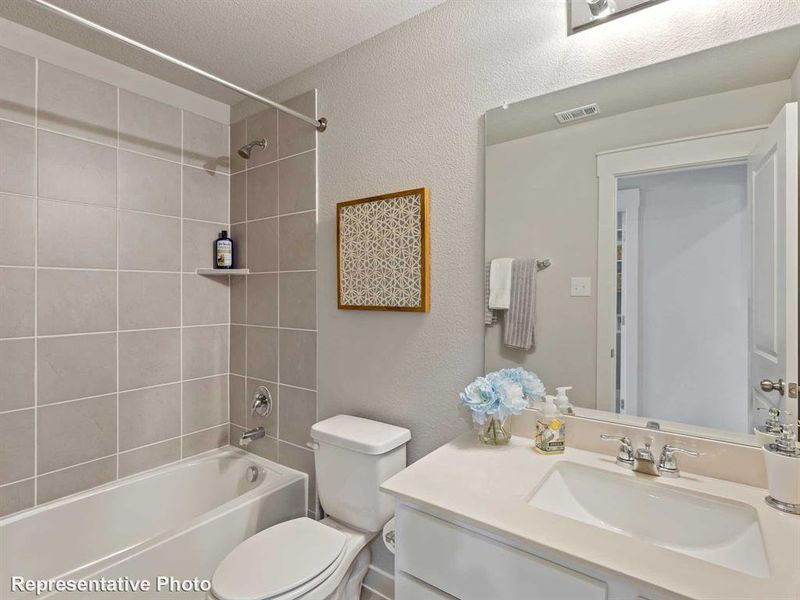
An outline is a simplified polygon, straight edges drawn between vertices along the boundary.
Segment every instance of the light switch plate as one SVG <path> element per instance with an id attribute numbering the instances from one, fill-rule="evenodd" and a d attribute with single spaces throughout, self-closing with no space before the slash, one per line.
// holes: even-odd
<path id="1" fill-rule="evenodd" d="M 570 295 L 574 297 L 587 297 L 591 296 L 591 277 L 571 277 L 571 291 Z"/>

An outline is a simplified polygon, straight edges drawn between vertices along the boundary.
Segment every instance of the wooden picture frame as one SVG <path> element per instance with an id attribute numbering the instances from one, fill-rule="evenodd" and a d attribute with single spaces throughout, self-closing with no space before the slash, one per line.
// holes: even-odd
<path id="1" fill-rule="evenodd" d="M 337 301 L 339 309 L 412 312 L 430 312 L 430 252 L 429 229 L 429 197 L 427 188 L 423 187 L 337 203 L 336 217 L 337 243 Z"/>

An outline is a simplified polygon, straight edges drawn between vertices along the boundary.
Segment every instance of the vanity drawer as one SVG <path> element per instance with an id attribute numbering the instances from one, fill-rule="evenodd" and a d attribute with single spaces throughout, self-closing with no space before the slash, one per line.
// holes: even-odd
<path id="1" fill-rule="evenodd" d="M 403 572 L 398 572 L 395 581 L 395 596 L 396 600 L 456 600 L 453 596 L 449 595 L 434 587 Z"/>
<path id="2" fill-rule="evenodd" d="M 543 600 L 604 600 L 608 597 L 606 583 L 589 577 L 426 514 L 401 506 L 396 513 L 397 535 L 397 568 L 437 588 L 462 600 L 510 599 Z M 409 600 L 418 596 L 404 597 L 398 593 L 397 600 Z"/>

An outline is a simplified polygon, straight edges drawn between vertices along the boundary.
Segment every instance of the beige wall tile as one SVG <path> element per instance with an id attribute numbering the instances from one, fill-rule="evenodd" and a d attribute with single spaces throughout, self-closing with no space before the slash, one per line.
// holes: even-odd
<path id="1" fill-rule="evenodd" d="M 116 457 L 111 457 L 91 462 L 60 471 L 37 477 L 38 495 L 38 503 L 47 502 L 113 481 L 116 476 Z"/>
<path id="2" fill-rule="evenodd" d="M 308 506 L 312 507 L 316 506 L 316 492 L 314 462 L 314 455 L 312 451 L 290 445 L 285 442 L 279 442 L 279 451 L 278 462 L 289 467 L 306 473 L 309 477 L 309 491 Z"/>
<path id="3" fill-rule="evenodd" d="M 228 277 L 183 274 L 183 325 L 221 324 L 229 322 L 229 306 L 230 298 Z"/>
<path id="4" fill-rule="evenodd" d="M 284 214 L 316 209 L 316 152 L 312 151 L 281 160 L 278 164 L 279 171 L 280 207 L 280 214 Z"/>
<path id="5" fill-rule="evenodd" d="M 117 88 L 111 85 L 45 62 L 40 60 L 38 74 L 38 120 L 40 127 L 113 145 L 117 144 Z"/>
<path id="6" fill-rule="evenodd" d="M 105 394 L 116 391 L 116 360 L 117 356 L 116 333 L 105 334 L 73 336 L 38 339 L 38 401 L 40 405 L 55 402 Z"/>
<path id="7" fill-rule="evenodd" d="M 188 166 L 183 166 L 183 216 L 187 218 L 224 223 L 229 220 L 229 210 L 228 201 L 229 191 L 228 187 L 229 181 L 228 175 Z"/>
<path id="8" fill-rule="evenodd" d="M 0 172 L 0 192 L 5 192 L 32 196 L 36 193 L 35 180 L 35 132 L 33 128 L 2 121 L 0 121 L 0 162 L 4 165 Z"/>
<path id="9" fill-rule="evenodd" d="M 7 265 L 30 266 L 34 265 L 36 223 L 36 208 L 35 201 L 32 197 L 0 194 L 0 238 L 3 242 L 0 246 L 0 264 Z"/>
<path id="10" fill-rule="evenodd" d="M 230 180 L 230 202 L 229 223 L 244 222 L 247 218 L 246 209 L 246 188 L 247 176 L 245 172 L 242 172 L 231 175 Z"/>
<path id="11" fill-rule="evenodd" d="M 300 272 L 296 273 L 280 273 L 280 327 L 285 327 L 305 329 L 316 329 L 316 272 Z"/>
<path id="12" fill-rule="evenodd" d="M 140 329 L 162 327 L 172 327 L 180 325 L 180 293 L 181 283 L 179 274 L 138 272 L 119 272 L 119 329 Z"/>
<path id="13" fill-rule="evenodd" d="M 74 201 L 104 206 L 116 206 L 116 149 L 102 145 L 56 134 L 39 131 L 38 140 L 38 187 L 40 196 L 53 199 Z"/>
<path id="14" fill-rule="evenodd" d="M 177 161 L 181 161 L 181 110 L 124 90 L 119 91 L 119 109 L 120 147 L 137 151 L 150 155 Z"/>
<path id="15" fill-rule="evenodd" d="M 229 135 L 228 126 L 184 110 L 183 117 L 184 143 L 183 158 L 184 163 L 200 167 L 214 172 L 227 173 L 230 169 L 230 161 L 228 155 Z"/>
<path id="16" fill-rule="evenodd" d="M 280 217 L 280 270 L 300 270 L 315 269 L 316 263 L 316 216 L 313 212 Z"/>
<path id="17" fill-rule="evenodd" d="M 45 200 L 39 200 L 38 228 L 39 266 L 116 269 L 117 250 L 116 237 L 117 216 L 116 209 Z"/>
<path id="18" fill-rule="evenodd" d="M 34 472 L 34 409 L 13 412 L 0 414 L 0 485 L 12 482 L 32 476 Z"/>
<path id="19" fill-rule="evenodd" d="M 221 231 L 229 228 L 223 223 L 214 224 L 187 220 L 184 224 L 183 231 L 183 272 L 193 272 L 198 268 L 212 268 L 214 264 L 214 242 L 219 236 Z"/>
<path id="20" fill-rule="evenodd" d="M 164 215 L 181 216 L 181 166 L 175 163 L 148 156 L 120 150 L 118 157 L 119 164 L 118 187 L 119 207 Z"/>
<path id="21" fill-rule="evenodd" d="M 278 438 L 278 427 L 279 405 L 280 401 L 278 385 L 274 383 L 257 379 L 248 378 L 246 384 L 246 396 L 251 402 L 260 386 L 265 386 L 269 391 L 273 401 L 273 405 L 271 413 L 265 417 L 254 415 L 250 413 L 248 403 L 245 419 L 245 426 L 249 429 L 259 427 L 264 427 L 267 435 Z"/>
<path id="22" fill-rule="evenodd" d="M 280 334 L 280 381 L 287 384 L 310 389 L 316 389 L 316 332 L 289 330 L 281 329 Z"/>
<path id="23" fill-rule="evenodd" d="M 178 381 L 180 377 L 180 329 L 175 329 L 124 332 L 119 333 L 119 387 L 120 391 Z"/>
<path id="24" fill-rule="evenodd" d="M 0 268 L 0 311 L 0 338 L 31 336 L 34 334 L 34 307 L 35 285 L 35 273 L 33 269 L 23 268 Z M 0 244 L 5 243 L 1 239 Z"/>
<path id="25" fill-rule="evenodd" d="M 243 427 L 245 426 L 246 420 L 245 414 L 249 411 L 249 402 L 246 396 L 246 382 L 245 378 L 240 376 L 231 374 L 229 377 L 229 418 L 231 422 Z"/>
<path id="26" fill-rule="evenodd" d="M 229 399 L 228 390 L 228 375 L 221 375 L 212 377 L 183 382 L 183 421 L 182 430 L 184 434 L 226 423 L 228 422 Z"/>
<path id="27" fill-rule="evenodd" d="M 246 174 L 247 219 L 251 220 L 278 215 L 278 162 L 249 169 Z"/>
<path id="28" fill-rule="evenodd" d="M 37 461 L 39 473 L 45 473 L 109 455 L 116 451 L 117 443 L 117 398 L 115 394 L 104 396 L 56 404 L 39 408 L 37 418 Z"/>
<path id="29" fill-rule="evenodd" d="M 277 110 L 268 108 L 246 119 L 247 136 L 246 137 L 247 142 L 266 138 L 267 142 L 266 150 L 254 149 L 249 161 L 246 161 L 248 168 L 264 164 L 276 160 L 278 156 L 278 140 L 277 129 L 278 125 Z"/>
<path id="30" fill-rule="evenodd" d="M 38 269 L 38 334 L 43 335 L 109 331 L 116 329 L 116 273 L 109 271 L 86 271 Z"/>
<path id="31" fill-rule="evenodd" d="M 231 236 L 234 246 L 234 259 L 233 263 L 235 268 L 247 268 L 247 247 L 246 240 L 247 224 L 245 223 L 231 226 Z"/>
<path id="32" fill-rule="evenodd" d="M 0 46 L 0 118 L 7 119 L 22 123 L 34 124 L 35 96 L 35 58 Z"/>
<path id="33" fill-rule="evenodd" d="M 302 446 L 310 440 L 310 429 L 317 419 L 317 396 L 315 392 L 284 386 L 280 386 L 281 409 L 279 414 L 280 434 L 280 439 Z"/>
<path id="34" fill-rule="evenodd" d="M 229 135 L 230 142 L 229 146 L 230 150 L 231 172 L 234 173 L 243 170 L 246 166 L 247 161 L 238 155 L 237 150 L 247 143 L 246 136 L 246 121 L 243 119 L 231 125 L 229 130 L 230 136 Z"/>
<path id="35" fill-rule="evenodd" d="M 279 337 L 277 329 L 257 327 L 247 327 L 247 375 L 266 380 L 277 381 L 278 373 L 278 363 Z"/>
<path id="36" fill-rule="evenodd" d="M 32 507 L 34 503 L 34 480 L 30 479 L 21 482 L 0 487 L 0 517 L 2 517 Z M 2 101 L 0 101 L 0 106 L 2 106 Z"/>
<path id="37" fill-rule="evenodd" d="M 119 454 L 119 478 L 126 477 L 131 475 L 176 461 L 180 459 L 180 439 L 174 439 Z"/>
<path id="38" fill-rule="evenodd" d="M 122 393 L 119 396 L 119 415 L 120 429 L 119 450 L 122 451 L 180 436 L 181 394 L 180 385 L 178 383 Z"/>
<path id="39" fill-rule="evenodd" d="M 211 429 L 190 434 L 183 437 L 183 456 L 184 458 L 223 446 L 228 444 L 229 434 L 229 426 L 226 424 Z"/>
<path id="40" fill-rule="evenodd" d="M 247 277 L 237 276 L 233 276 L 230 282 L 230 315 L 231 323 L 237 323 L 242 324 L 246 322 L 246 299 Z"/>
<path id="41" fill-rule="evenodd" d="M 278 322 L 278 274 L 247 275 L 247 324 L 275 326 Z"/>
<path id="42" fill-rule="evenodd" d="M 239 325 L 231 325 L 230 330 L 230 372 L 242 375 L 246 375 L 246 337 L 247 327 Z"/>
<path id="43" fill-rule="evenodd" d="M 121 269 L 170 271 L 179 271 L 181 258 L 180 251 L 180 241 L 181 221 L 175 218 L 120 211 L 119 216 L 119 264 Z"/>
<path id="44" fill-rule="evenodd" d="M 228 372 L 228 325 L 221 326 L 211 326 L 191 327 L 183 329 L 183 379 L 190 379 L 225 373 Z"/>
<path id="45" fill-rule="evenodd" d="M 247 226 L 247 265 L 251 272 L 277 271 L 279 263 L 278 220 L 274 218 L 249 222 Z"/>
<path id="46" fill-rule="evenodd" d="M 21 340 L 0 340 L 0 394 L 0 412 L 19 409 L 33 406 L 35 401 L 34 390 L 35 356 L 33 339 L 25 339 Z"/>
<path id="47" fill-rule="evenodd" d="M 278 127 L 279 131 L 278 142 L 279 156 L 282 158 L 316 147 L 317 130 L 306 123 L 287 114 L 281 113 L 278 117 Z M 287 101 L 285 105 L 305 115 L 315 118 L 316 112 L 316 92 L 312 90 Z"/>

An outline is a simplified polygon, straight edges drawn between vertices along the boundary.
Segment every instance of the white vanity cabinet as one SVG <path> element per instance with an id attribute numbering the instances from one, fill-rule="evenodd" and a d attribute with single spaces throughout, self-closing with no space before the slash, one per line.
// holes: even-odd
<path id="1" fill-rule="evenodd" d="M 397 535 L 395 600 L 442 600 L 456 598 L 462 600 L 632 600 L 642 596 L 643 591 L 630 584 L 613 577 L 601 577 L 596 573 L 588 574 L 516 548 L 475 531 L 438 518 L 405 505 L 398 505 L 396 513 L 396 527 Z M 656 600 L 656 596 L 647 591 L 646 597 Z"/>

